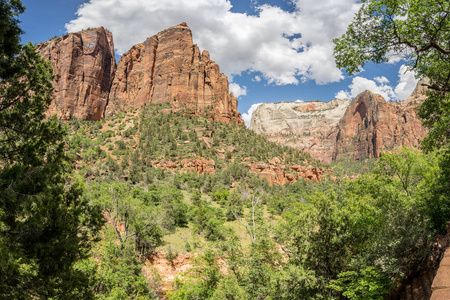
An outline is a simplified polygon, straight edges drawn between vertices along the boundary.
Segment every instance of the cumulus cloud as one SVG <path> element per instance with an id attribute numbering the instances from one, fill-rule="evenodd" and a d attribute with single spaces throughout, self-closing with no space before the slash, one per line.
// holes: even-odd
<path id="1" fill-rule="evenodd" d="M 260 76 L 256 75 L 252 80 L 252 81 L 259 82 L 262 80 Z"/>
<path id="2" fill-rule="evenodd" d="M 229 86 L 230 92 L 232 92 L 236 98 L 241 97 L 239 96 L 246 95 L 247 93 L 246 86 L 242 86 L 242 88 L 239 84 L 235 83 L 230 83 Z"/>
<path id="3" fill-rule="evenodd" d="M 406 99 L 413 91 L 417 83 L 414 72 L 408 71 L 406 66 L 402 65 L 399 70 L 399 80 L 397 85 L 394 89 L 387 78 L 383 76 L 380 77 L 376 77 L 372 80 L 363 77 L 357 76 L 353 78 L 352 82 L 349 86 L 349 90 L 346 91 L 342 90 L 335 94 L 335 98 L 342 99 L 349 98 L 347 99 L 352 99 L 365 90 L 369 90 L 374 93 L 379 94 L 384 97 L 388 101 L 401 101 Z"/>
<path id="4" fill-rule="evenodd" d="M 385 98 L 388 102 L 396 97 L 392 88 L 389 84 L 389 81 L 386 82 L 383 78 L 377 77 L 373 81 L 363 77 L 357 76 L 353 78 L 352 82 L 349 86 L 350 91 L 341 91 L 336 94 L 334 98 L 347 98 L 351 99 L 355 97 L 360 93 L 366 90 L 369 90 L 374 93 L 379 94 Z"/>
<path id="5" fill-rule="evenodd" d="M 117 52 L 121 54 L 130 49 L 132 45 L 143 42 L 146 38 L 164 29 L 185 21 L 192 28 L 194 41 L 202 49 L 206 49 L 211 53 L 211 57 L 221 66 L 221 70 L 227 75 L 240 74 L 247 70 L 260 72 L 260 78 L 277 85 L 295 84 L 309 80 L 314 80 L 319 84 L 340 81 L 343 77 L 342 72 L 335 67 L 332 39 L 342 34 L 360 6 L 359 0 L 293 0 L 294 10 L 286 11 L 276 6 L 266 4 L 257 6 L 257 15 L 231 12 L 232 4 L 227 0 L 173 0 L 169 1 L 151 0 L 90 0 L 78 8 L 77 18 L 66 24 L 66 29 L 71 32 L 90 27 L 104 26 L 114 33 L 114 41 Z"/>
<path id="6" fill-rule="evenodd" d="M 243 113 L 241 116 L 245 124 L 248 128 L 250 127 L 251 119 L 253 112 L 256 111 L 256 110 L 261 103 L 255 103 L 257 104 L 253 104 L 249 109 L 247 113 Z"/>
<path id="7" fill-rule="evenodd" d="M 400 100 L 404 100 L 408 98 L 409 97 L 416 86 L 418 81 L 419 80 L 415 78 L 415 72 L 409 71 L 407 67 L 404 65 L 402 65 L 399 70 L 399 82 L 395 89 L 395 94 L 397 95 L 397 99 Z"/>

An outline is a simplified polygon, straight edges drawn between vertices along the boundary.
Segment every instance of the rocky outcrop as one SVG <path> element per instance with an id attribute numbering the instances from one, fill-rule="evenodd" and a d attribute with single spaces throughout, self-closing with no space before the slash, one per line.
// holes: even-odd
<path id="1" fill-rule="evenodd" d="M 291 183 L 295 182 L 300 178 L 304 178 L 311 181 L 321 182 L 322 176 L 330 170 L 325 170 L 319 167 L 296 165 L 291 166 L 287 167 L 283 164 L 279 158 L 275 157 L 267 163 L 260 162 L 244 163 L 244 164 L 248 169 L 251 172 L 255 174 L 261 179 L 266 179 L 270 185 L 276 184 L 283 185 L 287 183 Z"/>
<path id="2" fill-rule="evenodd" d="M 182 159 L 181 164 L 177 161 L 173 161 L 159 160 L 152 161 L 152 167 L 156 168 L 160 168 L 166 171 L 175 171 L 195 173 L 202 174 L 215 175 L 215 164 L 214 160 L 210 159 Z"/>
<path id="3" fill-rule="evenodd" d="M 259 105 L 257 109 L 252 116 L 250 128 L 257 133 L 265 135 L 272 141 L 295 148 L 310 153 L 312 157 L 320 160 L 326 163 L 330 163 L 334 149 L 337 131 L 337 124 L 342 117 L 350 102 L 350 100 L 335 99 L 329 102 L 311 101 L 313 102 L 294 102 L 266 103 Z"/>
<path id="4" fill-rule="evenodd" d="M 381 151 L 385 151 L 404 146 L 418 146 L 421 139 L 426 135 L 427 131 L 422 125 L 415 112 L 415 107 L 424 98 L 413 96 L 406 101 L 399 103 L 391 102 L 387 103 L 382 96 L 375 94 L 369 91 L 365 91 L 357 96 L 351 103 L 338 125 L 338 132 L 336 138 L 335 150 L 333 154 L 333 160 L 338 160 L 345 157 L 357 160 L 367 157 L 379 157 Z"/>
<path id="5" fill-rule="evenodd" d="M 113 82 L 106 112 L 107 116 L 113 114 L 117 111 L 141 107 L 148 103 L 169 103 L 171 107 L 184 109 L 198 113 L 207 112 L 213 112 L 215 119 L 227 122 L 233 120 L 240 124 L 243 122 L 237 109 L 237 99 L 230 93 L 227 77 L 221 73 L 217 64 L 211 60 L 207 51 L 200 52 L 198 46 L 193 44 L 191 29 L 184 23 L 165 30 L 147 39 L 144 43 L 133 46 L 131 50 L 124 54 L 119 62 L 115 78 Z"/>
<path id="6" fill-rule="evenodd" d="M 53 100 L 46 115 L 57 115 L 58 119 L 66 120 L 77 118 L 88 120 L 99 120 L 103 117 L 115 69 L 114 47 L 111 33 L 101 27 L 74 33 L 70 33 L 37 45 L 37 51 L 43 56 L 50 61 L 53 68 L 54 78 L 53 83 L 54 89 Z"/>

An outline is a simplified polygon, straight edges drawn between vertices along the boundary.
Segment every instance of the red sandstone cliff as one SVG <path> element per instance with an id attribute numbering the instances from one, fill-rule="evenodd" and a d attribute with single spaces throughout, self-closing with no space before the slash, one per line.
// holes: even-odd
<path id="1" fill-rule="evenodd" d="M 260 105 L 253 114 L 250 127 L 253 131 L 265 135 L 269 140 L 310 153 L 313 157 L 326 163 L 346 157 L 356 160 L 367 157 L 378 157 L 380 152 L 403 146 L 417 146 L 427 132 L 416 115 L 416 108 L 426 97 L 426 81 L 422 80 L 418 83 L 416 88 L 408 99 L 399 103 L 387 102 L 380 96 L 367 91 L 360 94 L 353 101 L 336 99 L 329 102 L 299 102 L 265 103 Z"/>
<path id="2" fill-rule="evenodd" d="M 115 70 L 115 64 L 113 40 L 111 33 L 101 27 L 96 29 L 85 30 L 77 33 L 69 33 L 62 37 L 55 38 L 44 43 L 37 45 L 37 51 L 43 56 L 50 61 L 53 68 L 54 78 L 53 84 L 54 88 L 53 101 L 50 106 L 47 114 L 52 115 L 56 114 L 59 119 L 66 120 L 73 118 L 79 118 L 87 120 L 100 120 L 103 116 Z"/>
<path id="3" fill-rule="evenodd" d="M 382 96 L 366 91 L 357 96 L 350 104 L 338 125 L 338 132 L 336 138 L 335 150 L 333 154 L 333 160 L 338 160 L 344 157 L 349 157 L 354 160 L 358 160 L 365 157 L 379 157 L 381 151 L 386 151 L 397 147 L 406 146 L 417 146 L 422 138 L 426 135 L 427 131 L 422 125 L 420 120 L 416 116 L 415 108 L 423 99 L 424 95 L 417 90 L 417 95 L 413 94 L 410 98 L 400 103 L 386 102 Z"/>
<path id="4" fill-rule="evenodd" d="M 243 123 L 237 108 L 237 100 L 229 91 L 228 81 L 226 76 L 220 72 L 218 65 L 210 59 L 207 51 L 200 52 L 198 46 L 193 44 L 191 29 L 184 23 L 165 30 L 147 39 L 144 43 L 133 46 L 131 50 L 124 54 L 119 62 L 112 86 L 106 111 L 106 116 L 113 114 L 117 111 L 140 107 L 148 103 L 170 103 L 173 108 L 184 108 L 197 113 L 204 111 L 212 112 L 216 119 L 223 121 L 235 120 L 239 125 Z"/>
<path id="5" fill-rule="evenodd" d="M 218 65 L 210 59 L 207 51 L 200 52 L 198 46 L 193 44 L 191 30 L 184 22 L 161 32 L 147 39 L 144 43 L 136 45 L 123 55 L 116 69 L 112 35 L 102 27 L 69 34 L 37 45 L 37 51 L 51 62 L 54 72 L 54 99 L 48 111 L 48 115 L 56 115 L 63 120 L 78 118 L 89 120 L 99 120 L 118 111 L 141 107 L 148 103 L 169 103 L 173 108 L 184 109 L 196 113 L 208 112 L 213 114 L 215 119 L 227 122 L 233 120 L 239 124 L 244 124 L 237 109 L 237 99 L 230 93 L 227 77 L 221 73 Z"/>

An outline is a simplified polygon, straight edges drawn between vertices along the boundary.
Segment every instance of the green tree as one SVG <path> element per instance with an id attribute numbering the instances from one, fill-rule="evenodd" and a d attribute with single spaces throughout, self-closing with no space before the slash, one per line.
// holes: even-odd
<path id="1" fill-rule="evenodd" d="M 450 3 L 445 0 L 426 0 L 422 1 L 408 0 L 364 0 L 359 11 L 343 36 L 335 40 L 335 56 L 338 67 L 344 68 L 351 74 L 358 73 L 367 62 L 386 63 L 392 55 L 400 55 L 405 59 L 409 67 L 415 70 L 421 78 L 428 77 L 431 81 L 431 86 L 434 90 L 448 92 L 450 91 L 450 48 L 448 42 L 450 38 Z"/>
<path id="2" fill-rule="evenodd" d="M 147 286 L 147 279 L 142 272 L 143 265 L 136 258 L 134 248 L 132 243 L 128 242 L 125 245 L 116 243 L 117 237 L 115 231 L 111 226 L 107 226 L 102 241 L 97 244 L 94 250 L 94 255 L 88 259 L 82 260 L 77 263 L 78 268 L 91 275 L 91 279 L 90 283 L 96 295 L 96 299 L 143 299 L 159 299 L 155 291 Z"/>
<path id="3" fill-rule="evenodd" d="M 424 120 L 424 124 L 431 129 L 431 133 L 428 137 L 428 145 L 448 145 L 450 135 L 448 118 L 450 114 L 449 96 L 450 88 L 450 47 L 448 43 L 450 39 L 450 2 L 445 0 L 426 0 L 422 1 L 408 0 L 364 0 L 359 11 L 343 36 L 334 40 L 335 44 L 334 54 L 338 68 L 345 68 L 349 74 L 356 74 L 368 62 L 380 63 L 387 62 L 392 55 L 402 56 L 410 70 L 414 70 L 419 78 L 428 78 L 430 82 L 426 84 L 431 90 L 429 97 L 421 106 L 419 114 Z"/>
<path id="4" fill-rule="evenodd" d="M 72 167 L 64 152 L 64 127 L 54 118 L 45 121 L 45 112 L 51 102 L 52 86 L 52 70 L 31 44 L 21 47 L 18 43 L 21 31 L 18 25 L 17 15 L 24 11 L 20 1 L 0 1 L 0 77 L 0 284 L 0 298 L 16 299 L 29 298 L 92 298 L 86 275 L 73 267 L 76 261 L 88 256 L 91 244 L 96 238 L 103 219 L 99 209 L 89 205 L 88 201 L 80 197 L 84 189 L 82 181 L 69 177 Z"/>
<path id="5" fill-rule="evenodd" d="M 2 0 L 0 3 L 0 39 L 1 43 L 0 50 L 0 78 L 7 78 L 14 74 L 15 67 L 14 63 L 15 57 L 21 50 L 20 39 L 20 35 L 24 32 L 20 29 L 19 24 L 18 15 L 24 12 L 25 9 L 20 0 Z"/>
<path id="6" fill-rule="evenodd" d="M 450 63 L 450 2 L 446 0 L 426 0 L 422 1 L 408 0 L 364 0 L 359 11 L 343 36 L 334 40 L 335 44 L 334 54 L 338 68 L 345 68 L 349 74 L 355 74 L 368 62 L 380 63 L 387 62 L 392 55 L 401 55 L 406 62 L 409 69 L 415 71 L 419 78 L 426 78 L 430 81 L 424 85 L 429 86 L 428 97 L 419 108 L 419 115 L 423 120 L 423 124 L 430 129 L 422 144 L 423 148 L 427 151 L 435 149 L 444 149 L 444 153 L 440 160 L 441 175 L 433 187 L 434 191 L 431 202 L 436 206 L 434 218 L 441 224 L 449 219 L 450 188 Z M 444 227 L 436 224 L 438 228 L 444 231 Z"/>
<path id="7" fill-rule="evenodd" d="M 131 241 L 135 246 L 136 251 L 139 251 L 141 255 L 151 255 L 155 248 L 162 243 L 162 231 L 156 223 L 154 215 L 155 208 L 150 205 L 146 205 L 141 199 L 135 198 L 136 192 L 131 190 L 129 185 L 123 182 L 117 182 L 115 183 L 105 183 L 99 184 L 95 183 L 90 187 L 91 192 L 88 196 L 105 211 L 116 234 L 122 249 L 126 248 L 127 242 Z"/>

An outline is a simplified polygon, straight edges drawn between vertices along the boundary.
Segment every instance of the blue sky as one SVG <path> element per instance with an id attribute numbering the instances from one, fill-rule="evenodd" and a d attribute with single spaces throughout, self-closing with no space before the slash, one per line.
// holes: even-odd
<path id="1" fill-rule="evenodd" d="M 254 110 L 259 102 L 306 101 L 314 100 L 329 101 L 337 97 L 352 98 L 367 88 L 389 100 L 404 100 L 415 86 L 414 74 L 406 71 L 401 60 L 394 57 L 390 64 L 365 66 L 364 71 L 351 78 L 334 66 L 332 39 L 344 33 L 347 26 L 360 6 L 359 0 L 161 0 L 21 0 L 27 9 L 20 18 L 22 28 L 25 32 L 21 41 L 37 43 L 45 41 L 52 37 L 90 27 L 104 26 L 113 32 L 117 57 L 136 44 L 166 28 L 185 21 L 192 28 L 194 41 L 203 50 L 209 50 L 212 59 L 219 63 L 222 72 L 229 76 L 230 88 L 238 97 L 239 109 L 247 123 L 250 117 L 249 109 Z"/>

